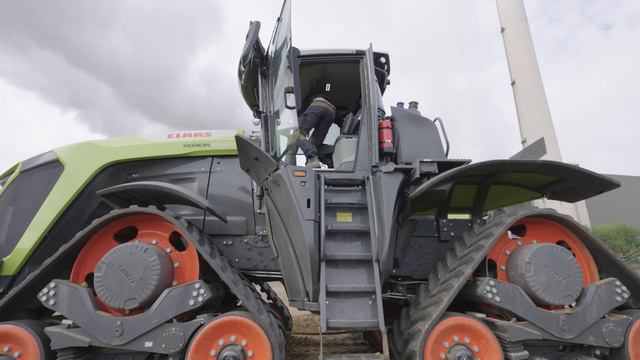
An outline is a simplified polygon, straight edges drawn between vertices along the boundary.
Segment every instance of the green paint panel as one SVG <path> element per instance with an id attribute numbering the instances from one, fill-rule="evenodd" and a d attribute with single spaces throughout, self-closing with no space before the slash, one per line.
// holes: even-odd
<path id="1" fill-rule="evenodd" d="M 4 260 L 0 272 L 0 276 L 11 276 L 18 272 L 46 234 L 64 211 L 94 176 L 107 166 L 128 161 L 163 158 L 237 155 L 237 151 L 234 136 L 242 131 L 222 130 L 224 131 L 178 132 L 169 134 L 168 140 L 156 141 L 135 137 L 118 138 L 80 143 L 59 148 L 54 150 L 64 167 L 64 171 L 58 180 L 13 250 Z M 20 170 L 18 164 L 2 175 L 7 175 L 13 171 L 14 178 Z M 12 178 L 4 186 L 9 186 Z"/>
<path id="2" fill-rule="evenodd" d="M 3 193 L 14 180 L 18 175 L 20 171 L 21 164 L 20 163 L 13 166 L 6 171 L 1 175 L 0 176 L 0 183 L 7 177 L 6 181 L 0 189 L 0 195 L 1 197 Z"/>

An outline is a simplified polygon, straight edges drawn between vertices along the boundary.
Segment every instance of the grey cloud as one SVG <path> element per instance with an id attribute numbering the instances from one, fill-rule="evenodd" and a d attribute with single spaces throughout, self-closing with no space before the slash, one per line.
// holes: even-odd
<path id="1" fill-rule="evenodd" d="M 0 14 L 0 75 L 17 85 L 37 91 L 40 95 L 59 106 L 75 108 L 82 120 L 88 122 L 92 129 L 110 135 L 135 134 L 145 122 L 164 124 L 173 128 L 230 127 L 229 119 L 242 119 L 246 111 L 238 107 L 236 94 L 238 89 L 231 73 L 221 71 L 220 59 L 234 63 L 239 55 L 220 48 L 224 56 L 197 62 L 198 55 L 205 48 L 214 48 L 219 43 L 224 10 L 218 2 L 206 1 L 190 1 L 186 7 L 183 2 L 126 1 L 90 2 L 46 1 L 4 2 Z"/>
<path id="2" fill-rule="evenodd" d="M 110 135 L 136 134 L 151 128 L 250 128 L 250 114 L 242 101 L 235 77 L 237 61 L 249 20 L 261 20 L 263 42 L 267 41 L 282 0 L 246 1 L 197 0 L 186 2 L 154 1 L 24 1 L 2 2 L 0 14 L 0 77 L 17 86 L 33 91 L 60 108 L 69 108 L 93 130 Z M 376 49 L 390 52 L 392 65 L 391 86 L 384 98 L 388 106 L 400 100 L 419 100 L 424 115 L 444 117 L 453 147 L 451 156 L 478 160 L 507 157 L 520 149 L 515 110 L 494 1 L 356 1 L 332 0 L 318 1 L 293 0 L 293 44 L 301 48 L 366 48 L 371 41 Z M 540 64 L 564 158 L 598 171 L 632 174 L 640 172 L 640 161 L 629 162 L 630 154 L 640 154 L 640 143 L 634 138 L 640 128 L 635 117 L 640 111 L 640 74 L 636 65 L 640 60 L 640 2 L 633 0 L 597 0 L 589 1 L 526 1 Z"/>

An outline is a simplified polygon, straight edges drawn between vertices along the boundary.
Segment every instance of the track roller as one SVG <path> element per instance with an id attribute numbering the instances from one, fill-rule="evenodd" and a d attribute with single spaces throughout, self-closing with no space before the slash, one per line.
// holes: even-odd
<path id="1" fill-rule="evenodd" d="M 213 319 L 203 326 L 194 336 L 189 346 L 186 358 L 191 359 L 247 360 L 269 360 L 273 358 L 270 340 L 266 333 L 250 316 L 248 312 L 238 311 L 223 314 Z"/>
<path id="2" fill-rule="evenodd" d="M 36 321 L 24 320 L 25 321 L 6 322 L 0 323 L 0 359 L 5 360 L 45 360 L 52 359 L 52 355 L 49 346 L 49 341 L 43 330 L 43 325 Z"/>
<path id="3" fill-rule="evenodd" d="M 447 359 L 456 360 L 467 360 L 482 359 L 484 360 L 503 359 L 503 354 L 501 346 L 498 340 L 490 329 L 480 321 L 470 317 L 462 315 L 452 314 L 443 318 L 433 329 L 429 334 L 424 343 L 423 354 L 422 359 L 427 360 Z"/>
<path id="4" fill-rule="evenodd" d="M 634 319 L 627 331 L 624 345 L 619 348 L 613 350 L 611 356 L 611 360 L 635 360 L 640 359 L 640 311 L 635 310 L 624 313 Z"/>

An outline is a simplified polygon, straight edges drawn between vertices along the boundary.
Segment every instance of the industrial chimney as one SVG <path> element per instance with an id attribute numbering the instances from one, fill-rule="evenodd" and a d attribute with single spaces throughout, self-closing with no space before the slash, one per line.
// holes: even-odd
<path id="1" fill-rule="evenodd" d="M 546 145 L 546 154 L 541 159 L 562 161 L 560 150 L 542 80 L 524 5 L 523 0 L 496 0 L 501 25 L 501 29 L 511 78 L 511 84 L 515 101 L 522 145 L 525 147 L 543 137 Z M 573 217 L 587 227 L 590 223 L 585 203 L 567 204 L 554 201 L 544 200 L 541 206 L 555 208 L 559 211 Z"/>

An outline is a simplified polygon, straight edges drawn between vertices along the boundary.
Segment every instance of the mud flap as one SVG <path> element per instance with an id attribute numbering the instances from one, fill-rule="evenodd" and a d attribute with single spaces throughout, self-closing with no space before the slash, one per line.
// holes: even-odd
<path id="1" fill-rule="evenodd" d="M 203 197 L 198 194 L 176 185 L 163 182 L 146 181 L 121 184 L 100 190 L 96 193 L 118 208 L 125 208 L 132 205 L 164 207 L 166 205 L 181 205 L 195 208 L 203 210 L 218 218 L 225 223 L 229 221 L 222 212 L 211 204 Z"/>
<path id="2" fill-rule="evenodd" d="M 495 160 L 471 164 L 453 169 L 423 182 L 413 189 L 409 194 L 412 211 L 433 211 L 444 207 L 450 212 L 481 214 L 484 211 L 491 210 L 544 197 L 548 199 L 573 203 L 617 188 L 621 185 L 613 179 L 576 166 L 554 161 L 536 160 Z"/>

